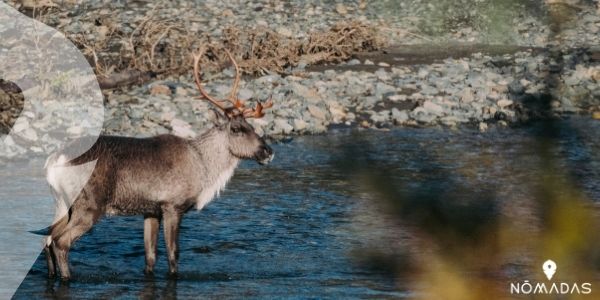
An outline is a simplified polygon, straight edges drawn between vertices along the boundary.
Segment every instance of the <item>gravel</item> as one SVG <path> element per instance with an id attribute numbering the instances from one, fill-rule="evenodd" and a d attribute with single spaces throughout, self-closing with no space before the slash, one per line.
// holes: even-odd
<path id="1" fill-rule="evenodd" d="M 290 76 L 268 75 L 256 78 L 247 78 L 241 82 L 240 96 L 252 102 L 252 98 L 265 99 L 272 94 L 275 105 L 262 120 L 250 120 L 259 130 L 269 136 L 322 133 L 331 125 L 341 125 L 377 127 L 408 126 L 474 126 L 483 132 L 500 121 L 502 126 L 527 121 L 533 118 L 551 117 L 596 109 L 600 103 L 600 87 L 597 76 L 599 68 L 598 61 L 590 60 L 585 53 L 569 54 L 553 58 L 547 53 L 535 53 L 531 50 L 503 56 L 504 63 L 500 66 L 492 62 L 497 58 L 481 55 L 459 59 L 448 58 L 441 63 L 422 65 L 381 68 L 373 72 L 362 71 L 358 64 L 356 70 L 338 69 L 334 66 L 325 72 L 305 72 Z M 152 87 L 163 83 L 159 82 L 136 88 L 126 94 L 108 94 L 108 110 L 114 114 L 122 110 L 123 103 L 134 102 L 140 103 L 133 111 L 142 111 L 136 118 L 161 113 L 158 119 L 143 117 L 151 122 L 142 128 L 131 127 L 107 129 L 108 134 L 151 135 L 157 133 L 154 127 L 174 130 L 169 121 L 175 118 L 185 119 L 195 131 L 209 126 L 207 116 L 208 104 L 191 96 L 198 94 L 190 78 L 183 77 L 169 80 L 177 83 L 176 90 L 181 92 L 152 98 Z M 230 77 L 216 76 L 214 80 L 206 83 L 206 88 L 218 97 L 225 97 L 229 92 Z M 574 60 L 574 64 L 564 63 L 560 73 L 553 74 L 558 82 L 553 89 L 546 84 L 549 75 L 546 69 L 547 64 L 557 58 Z M 548 94 L 554 100 L 546 112 L 547 106 L 531 105 Z M 130 114 L 116 114 L 122 118 L 128 118 L 120 124 L 129 124 L 133 118 Z M 187 112 L 188 118 L 180 117 Z M 168 106 L 176 101 L 176 106 Z M 182 93 L 190 96 L 178 96 Z"/>

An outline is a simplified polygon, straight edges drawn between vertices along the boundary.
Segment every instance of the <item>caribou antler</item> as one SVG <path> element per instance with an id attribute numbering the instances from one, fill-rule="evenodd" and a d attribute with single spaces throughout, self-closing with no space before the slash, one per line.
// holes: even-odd
<path id="1" fill-rule="evenodd" d="M 228 99 L 221 100 L 211 97 L 202 87 L 200 75 L 200 62 L 201 58 L 204 54 L 205 48 L 203 47 L 201 51 L 193 56 L 194 60 L 194 77 L 197 88 L 203 97 L 231 117 L 241 115 L 246 118 L 260 118 L 264 116 L 263 109 L 271 108 L 273 106 L 272 97 L 269 98 L 265 104 L 258 102 L 255 108 L 247 108 L 244 101 L 236 97 L 237 96 L 241 74 L 239 67 L 232 55 L 226 48 L 224 50 L 231 61 L 236 71 L 236 74 L 230 95 Z M 226 108 L 225 104 L 227 101 L 232 105 Z"/>
<path id="2" fill-rule="evenodd" d="M 195 83 L 199 91 L 206 100 L 207 100 L 217 107 L 224 111 L 227 109 L 222 105 L 222 101 L 211 97 L 204 89 L 202 86 L 200 76 L 200 62 L 201 58 L 204 54 L 204 48 L 201 49 L 200 53 L 194 55 L 194 68 L 193 70 Z"/>
<path id="3" fill-rule="evenodd" d="M 264 115 L 263 109 L 267 109 L 272 107 L 273 105 L 272 96 L 269 97 L 269 98 L 264 104 L 260 102 L 257 102 L 256 108 L 246 108 L 243 110 L 243 114 L 245 118 L 262 118 Z"/>

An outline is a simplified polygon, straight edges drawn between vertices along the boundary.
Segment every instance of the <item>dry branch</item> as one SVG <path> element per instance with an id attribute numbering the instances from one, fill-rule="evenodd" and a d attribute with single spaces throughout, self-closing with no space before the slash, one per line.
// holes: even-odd
<path id="1" fill-rule="evenodd" d="M 150 74 L 161 74 L 176 75 L 190 72 L 193 61 L 191 53 L 195 52 L 201 46 L 211 44 L 216 49 L 228 49 L 238 62 L 243 74 L 285 73 L 288 68 L 297 66 L 301 62 L 307 64 L 316 64 L 324 62 L 339 62 L 350 58 L 354 53 L 376 50 L 383 46 L 383 42 L 377 30 L 373 27 L 360 22 L 345 22 L 339 23 L 324 31 L 309 33 L 305 39 L 297 39 L 281 35 L 267 28 L 241 29 L 237 26 L 224 29 L 221 37 L 217 39 L 204 35 L 190 33 L 180 20 L 161 20 L 150 14 L 139 22 L 129 34 L 114 30 L 117 26 L 111 25 L 105 40 L 90 43 L 78 36 L 74 39 L 84 51 L 89 60 L 95 67 L 96 72 L 101 78 L 101 86 L 106 89 L 125 85 L 140 83 L 151 78 Z M 202 65 L 210 71 L 215 71 L 227 65 L 228 59 L 223 51 L 207 51 L 201 59 Z"/>

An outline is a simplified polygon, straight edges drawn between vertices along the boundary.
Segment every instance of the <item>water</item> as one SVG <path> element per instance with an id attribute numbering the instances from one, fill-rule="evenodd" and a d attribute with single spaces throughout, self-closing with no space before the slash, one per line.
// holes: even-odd
<path id="1" fill-rule="evenodd" d="M 46 279 L 45 258 L 40 255 L 14 296 L 18 299 L 66 297 L 95 299 L 114 298 L 338 298 L 400 298 L 414 296 L 415 290 L 409 284 L 410 275 L 403 277 L 389 268 L 366 263 L 361 257 L 372 250 L 395 256 L 398 248 L 411 247 L 411 232 L 386 221 L 374 204 L 370 193 L 354 180 L 345 166 L 360 161 L 359 165 L 386 169 L 403 190 L 462 186 L 464 198 L 478 197 L 480 191 L 493 190 L 492 200 L 499 203 L 500 213 L 511 203 L 522 203 L 539 180 L 540 158 L 531 144 L 540 133 L 540 127 L 533 126 L 513 129 L 495 129 L 485 134 L 472 130 L 413 129 L 409 128 L 396 129 L 389 132 L 342 130 L 321 136 L 299 137 L 290 142 L 273 145 L 277 156 L 271 165 L 264 167 L 249 162 L 242 165 L 224 193 L 200 212 L 187 213 L 181 225 L 179 275 L 177 279 L 168 279 L 164 243 L 160 241 L 154 278 L 144 277 L 143 222 L 142 217 L 105 217 L 73 247 L 70 258 L 74 278 L 65 284 Z M 554 131 L 551 154 L 565 173 L 565 180 L 572 182 L 589 200 L 592 210 L 600 199 L 600 122 L 575 118 L 558 123 L 560 130 Z M 348 155 L 355 155 L 348 163 Z"/>

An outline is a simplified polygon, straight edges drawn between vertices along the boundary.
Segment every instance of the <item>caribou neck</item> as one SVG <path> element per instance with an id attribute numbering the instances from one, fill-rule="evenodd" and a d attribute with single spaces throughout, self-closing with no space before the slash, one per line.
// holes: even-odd
<path id="1" fill-rule="evenodd" d="M 192 145 L 201 158 L 200 160 L 203 165 L 214 171 L 212 174 L 217 174 L 233 166 L 234 168 L 239 163 L 240 159 L 231 154 L 225 137 L 216 129 L 212 128 L 198 137 L 192 140 Z"/>
<path id="2" fill-rule="evenodd" d="M 200 157 L 198 167 L 198 171 L 204 173 L 201 177 L 210 181 L 204 181 L 199 183 L 202 189 L 200 194 L 196 200 L 196 208 L 201 209 L 216 196 L 222 190 L 233 175 L 235 169 L 239 163 L 240 159 L 231 154 L 224 137 L 218 130 L 213 128 L 204 133 L 197 138 L 191 141 L 192 146 Z"/>

